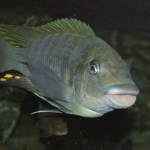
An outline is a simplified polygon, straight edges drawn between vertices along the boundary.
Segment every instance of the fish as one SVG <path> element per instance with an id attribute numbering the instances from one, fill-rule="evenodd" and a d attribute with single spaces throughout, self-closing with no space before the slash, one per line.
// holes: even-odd
<path id="1" fill-rule="evenodd" d="M 41 138 L 45 138 L 49 137 L 53 135 L 58 136 L 66 135 L 68 133 L 67 124 L 64 120 L 55 114 L 51 114 L 46 116 L 40 117 L 39 116 L 39 120 L 36 125 L 38 125 L 36 126 L 43 130 L 40 136 Z"/>
<path id="2" fill-rule="evenodd" d="M 59 19 L 41 26 L 35 27 L 29 27 L 8 25 L 0 24 L 0 73 L 3 73 L 0 79 L 0 84 L 16 86 L 24 88 L 38 96 L 43 100 L 54 106 L 57 109 L 51 110 L 40 110 L 34 113 L 52 112 L 59 113 L 64 113 L 91 118 L 99 117 L 116 109 L 124 109 L 130 107 L 135 103 L 137 95 L 139 94 L 139 90 L 133 81 L 128 63 L 108 44 L 103 40 L 97 36 L 90 26 L 79 20 L 71 18 L 71 19 L 66 18 L 64 19 Z M 9 74 L 9 72 L 13 70 L 17 72 Z"/>
<path id="3" fill-rule="evenodd" d="M 59 114 L 48 112 L 50 113 L 39 113 L 38 117 L 39 119 L 39 120 L 36 125 L 42 130 L 42 132 L 40 136 L 41 138 L 45 138 L 49 137 L 53 135 L 58 136 L 62 136 L 67 134 L 68 132 L 67 123 L 59 116 L 57 115 Z M 45 109 L 44 104 L 43 106 L 40 102 L 39 104 L 39 108 L 42 109 L 40 110 Z"/>

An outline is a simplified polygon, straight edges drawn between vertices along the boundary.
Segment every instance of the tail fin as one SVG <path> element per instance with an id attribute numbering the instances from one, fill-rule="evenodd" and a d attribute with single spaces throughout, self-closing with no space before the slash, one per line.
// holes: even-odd
<path id="1" fill-rule="evenodd" d="M 20 68 L 22 68 L 22 66 L 20 63 L 18 66 L 18 63 L 20 59 L 23 61 L 23 57 L 22 59 L 19 54 L 24 52 L 19 48 L 24 48 L 28 46 L 28 44 L 34 40 L 35 39 L 44 36 L 44 35 L 42 32 L 35 28 L 25 27 L 8 25 L 0 24 L 0 61 L 0 73 L 9 70 L 15 70 L 20 71 Z"/>
<path id="2" fill-rule="evenodd" d="M 12 60 L 12 58 L 14 54 L 13 55 L 14 51 L 12 49 L 14 48 L 8 43 L 0 36 L 0 73 L 5 71 L 13 69 L 11 68 L 12 64 L 11 66 Z"/>

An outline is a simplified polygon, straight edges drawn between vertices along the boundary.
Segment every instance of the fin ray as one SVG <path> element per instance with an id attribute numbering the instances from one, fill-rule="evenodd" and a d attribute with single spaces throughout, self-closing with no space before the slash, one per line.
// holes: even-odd
<path id="1" fill-rule="evenodd" d="M 72 34 L 76 34 L 86 36 L 93 36 L 95 35 L 94 31 L 90 28 L 90 26 L 78 20 L 74 19 L 66 19 L 68 18 L 59 20 L 37 27 L 32 27 L 16 26 L 0 24 L 0 34 L 5 40 L 9 42 L 9 44 L 16 46 L 17 48 L 20 47 L 25 47 L 29 45 L 32 41 L 45 36 L 55 34 L 63 34 L 67 33 Z"/>
<path id="2" fill-rule="evenodd" d="M 72 100 L 74 97 L 74 93 L 71 87 L 70 87 L 63 82 L 51 68 L 47 67 L 44 65 L 32 59 L 26 57 L 27 63 L 23 63 L 28 66 L 30 74 L 30 76 L 28 77 L 35 86 L 43 92 L 43 96 L 46 97 L 50 98 L 54 100 L 61 100 L 67 102 L 72 102 Z"/>
<path id="3" fill-rule="evenodd" d="M 40 110 L 30 113 L 30 115 L 36 114 L 39 113 L 50 113 L 48 112 L 55 113 L 63 113 L 61 111 L 53 109 L 49 110 Z"/>
<path id="4" fill-rule="evenodd" d="M 39 92 L 36 88 L 27 77 L 20 73 L 17 73 L 9 71 L 8 72 L 2 73 L 0 77 L 0 84 L 6 85 L 17 86 L 15 87 L 25 88 L 25 89 L 30 91 L 34 93 L 36 92 L 36 93 L 40 94 L 40 90 Z"/>

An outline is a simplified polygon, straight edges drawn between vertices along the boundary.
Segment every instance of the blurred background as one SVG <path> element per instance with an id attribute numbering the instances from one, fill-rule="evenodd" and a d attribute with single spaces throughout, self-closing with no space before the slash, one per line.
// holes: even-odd
<path id="1" fill-rule="evenodd" d="M 150 60 L 150 0 L 68 0 L 0 0 L 0 23 L 7 24 L 25 26 L 39 26 L 57 19 L 66 18 L 76 18 L 90 25 L 97 35 L 111 45 L 130 65 L 132 75 L 140 89 L 140 93 L 134 106 L 125 110 L 116 110 L 105 115 L 99 118 L 91 119 L 75 116 L 63 114 L 59 115 L 66 123 L 68 127 L 68 134 L 63 136 L 57 136 L 53 135 L 47 138 L 39 138 L 41 131 L 37 126 L 38 116 L 36 115 L 28 115 L 32 112 L 38 110 L 38 106 L 41 99 L 37 97 L 33 94 L 25 90 L 9 86 L 0 86 L 0 150 L 56 150 L 54 149 L 61 150 L 149 150 L 150 146 L 150 86 Z"/>

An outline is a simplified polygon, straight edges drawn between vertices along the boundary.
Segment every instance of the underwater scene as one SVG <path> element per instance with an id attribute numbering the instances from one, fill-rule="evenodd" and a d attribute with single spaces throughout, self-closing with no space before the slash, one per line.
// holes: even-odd
<path id="1" fill-rule="evenodd" d="M 150 53 L 150 2 L 147 0 L 135 0 L 131 1 L 127 0 L 25 0 L 0 0 L 0 150 L 150 150 Z"/>

